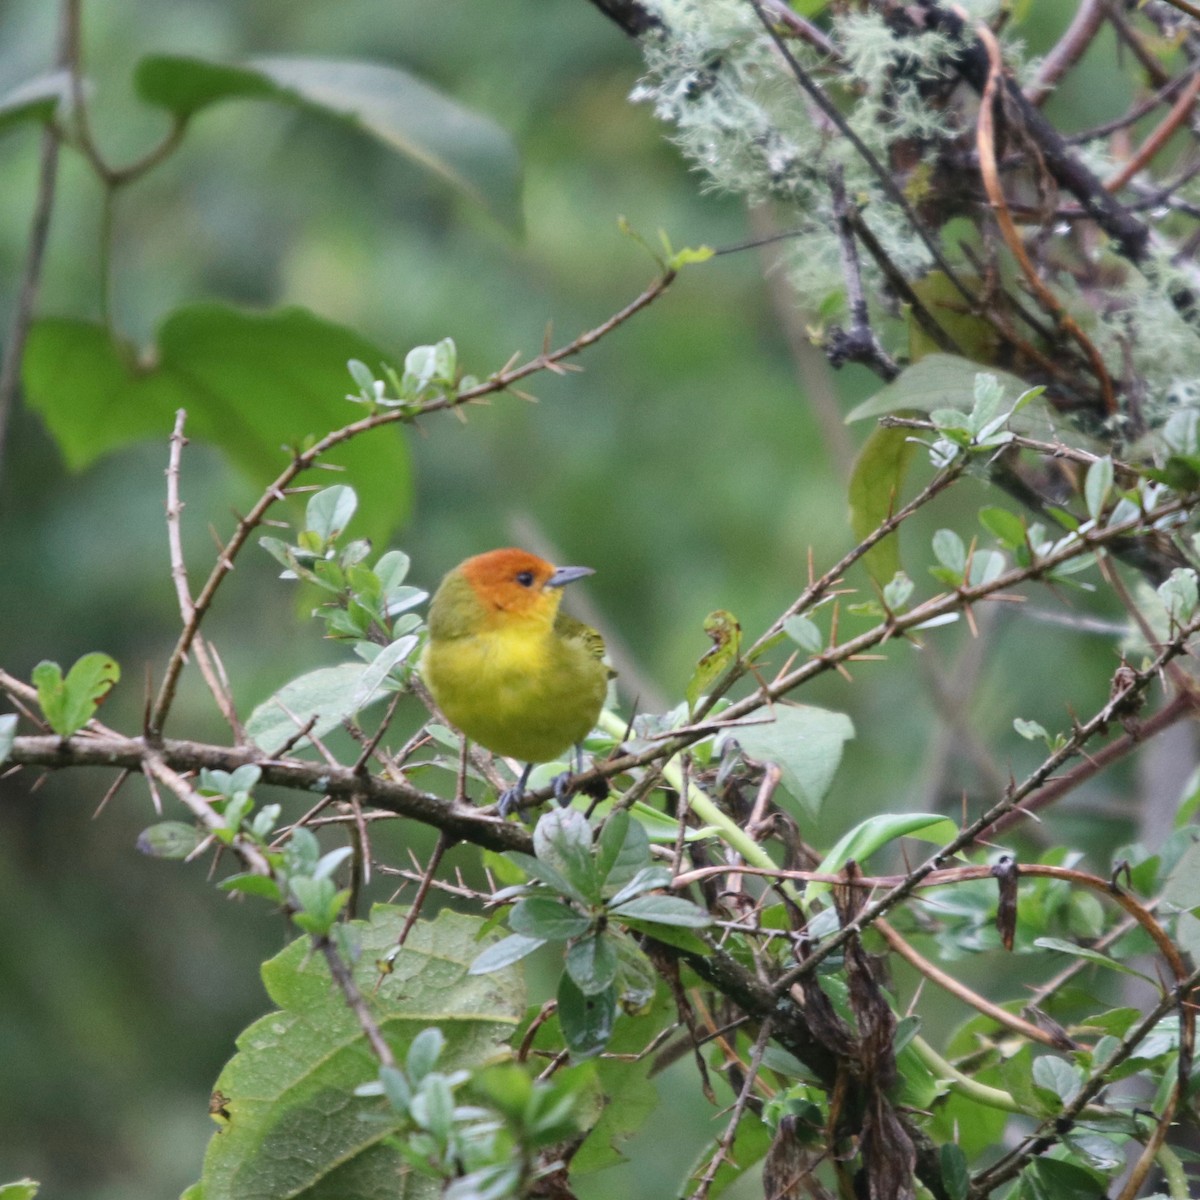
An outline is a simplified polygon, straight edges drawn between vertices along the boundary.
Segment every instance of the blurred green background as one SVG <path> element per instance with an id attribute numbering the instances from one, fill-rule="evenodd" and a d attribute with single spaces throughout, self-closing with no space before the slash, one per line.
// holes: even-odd
<path id="1" fill-rule="evenodd" d="M 624 305 L 655 275 L 652 262 L 616 225 L 621 215 L 652 242 L 661 226 L 676 245 L 732 245 L 764 227 L 738 200 L 704 194 L 650 112 L 626 102 L 641 65 L 637 49 L 583 0 L 469 0 L 433 7 L 413 1 L 133 0 L 85 7 L 85 65 L 94 82 L 95 135 L 111 161 L 127 161 L 158 140 L 165 123 L 137 105 L 128 80 L 136 60 L 151 51 L 234 57 L 263 52 L 362 57 L 407 67 L 508 128 L 524 155 L 526 236 L 518 241 L 418 169 L 341 126 L 265 104 L 227 103 L 198 118 L 178 154 L 121 198 L 116 221 L 114 310 L 118 327 L 143 344 L 174 306 L 204 298 L 266 308 L 298 303 L 371 337 L 399 362 L 408 346 L 454 336 L 465 369 L 480 376 L 540 347 L 548 322 L 563 341 Z M 839 428 L 837 414 L 876 388 L 858 367 L 833 378 L 804 338 L 806 310 L 755 249 L 687 270 L 665 298 L 580 359 L 584 373 L 534 379 L 537 406 L 503 395 L 488 407 L 426 421 L 411 437 L 413 502 L 392 540 L 413 556 L 413 581 L 429 586 L 464 555 L 516 541 L 597 568 L 585 597 L 606 634 L 638 663 L 623 703 L 675 704 L 705 643 L 700 625 L 710 609 L 730 608 L 754 636 L 803 586 L 810 549 L 820 571 L 851 545 L 844 503 L 848 457 L 867 430 Z M 214 893 L 199 868 L 140 858 L 133 841 L 154 816 L 147 788 L 134 781 L 94 820 L 109 779 L 100 775 L 22 776 L 0 781 L 0 1181 L 28 1173 L 65 1200 L 170 1197 L 196 1178 L 211 1126 L 206 1096 L 240 1029 L 265 1009 L 256 966 L 287 937 L 281 919 Z M 820 823 L 803 833 L 822 847 L 868 812 L 980 804 L 1040 757 L 1011 731 L 1014 715 L 1057 729 L 1101 698 L 1116 660 L 1116 639 L 1072 631 L 1010 605 L 987 616 L 978 643 L 957 627 L 854 668 L 854 683 L 830 676 L 801 698 L 850 712 L 858 729 Z M 168 431 L 72 476 L 36 416 L 15 414 L 0 495 L 0 666 L 26 678 L 36 661 L 104 649 L 122 663 L 125 679 L 101 715 L 119 729 L 139 728 L 146 677 L 160 675 L 178 627 L 163 516 Z M 339 658 L 265 554 L 248 550 L 207 623 L 244 713 L 296 673 Z M 76 154 L 65 151 L 39 312 L 97 316 L 99 189 Z M 685 1063 L 663 1080 L 664 1103 L 629 1166 L 594 1180 L 592 1195 L 667 1196 L 716 1124 Z M 224 535 L 284 460 L 264 461 L 256 479 L 233 471 L 212 448 L 192 444 L 184 460 L 185 542 L 194 579 L 211 567 L 214 529 Z M 1082 844 L 1102 870 L 1110 849 L 1138 833 L 1133 768 L 1104 777 L 1037 832 L 1039 843 Z M 0 314 L 7 329 L 33 208 L 39 133 L 24 126 L 0 139 Z M 57 7 L 42 0 L 8 0 L 0 10 L 0 92 L 45 69 L 52 59 Z M 998 499 L 970 482 L 908 534 L 906 566 L 926 589 L 929 533 L 944 524 L 972 537 L 976 508 Z M 1056 104 L 1072 128 L 1119 112 L 1124 96 L 1099 53 Z M 190 681 L 167 732 L 224 739 L 212 702 Z M 1075 5 L 1043 3 L 1022 33 L 1037 47 L 1062 28 Z M 424 833 L 390 828 L 380 854 L 429 850 Z M 1091 600 L 1040 593 L 1027 608 L 1079 616 Z M 1168 792 L 1191 750 L 1188 744 L 1165 765 Z"/>

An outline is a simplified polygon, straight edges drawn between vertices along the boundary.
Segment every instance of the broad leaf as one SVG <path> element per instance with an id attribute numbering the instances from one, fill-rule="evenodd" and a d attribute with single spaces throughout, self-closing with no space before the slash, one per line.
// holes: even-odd
<path id="1" fill-rule="evenodd" d="M 95 651 L 78 659 L 64 678 L 58 663 L 43 661 L 34 668 L 32 678 L 43 714 L 53 730 L 62 737 L 69 737 L 85 726 L 120 677 L 120 667 L 110 656 Z"/>
<path id="2" fill-rule="evenodd" d="M 882 524 L 901 505 L 900 493 L 916 447 L 911 430 L 880 428 L 873 431 L 856 458 L 849 485 L 849 503 L 851 527 L 856 540 L 862 541 Z M 901 568 L 898 532 L 893 532 L 869 550 L 864 559 L 868 571 L 878 585 L 886 584 Z"/>
<path id="3" fill-rule="evenodd" d="M 141 97 L 187 119 L 212 104 L 235 98 L 268 99 L 345 120 L 446 181 L 513 230 L 520 231 L 520 161 L 512 137 L 498 125 L 397 67 L 351 60 L 273 56 L 258 57 L 237 65 L 183 56 L 150 56 L 139 62 L 134 81 Z"/>
<path id="4" fill-rule="evenodd" d="M 317 669 L 291 681 L 254 709 L 246 723 L 246 735 L 269 755 L 275 753 L 295 737 L 311 718 L 317 718 L 310 735 L 319 738 L 381 698 L 385 693 L 377 686 L 371 695 L 364 692 L 363 681 L 374 667 L 358 663 L 348 663 L 337 666 Z M 300 746 L 310 744 L 309 736 L 299 741 Z"/>
<path id="5" fill-rule="evenodd" d="M 242 1200 L 257 1196 L 305 1198 L 353 1196 L 358 1200 L 396 1200 L 430 1193 L 397 1183 L 405 1173 L 402 1153 L 384 1142 L 401 1120 L 382 1097 L 356 1097 L 354 1089 L 378 1078 L 378 1064 L 368 1047 L 362 1029 L 332 982 L 325 959 L 303 937 L 264 965 L 262 977 L 278 1010 L 256 1022 L 238 1038 L 238 1052 L 215 1082 L 229 1120 L 209 1144 L 202 1181 L 204 1200 Z M 495 1055 L 524 1012 L 525 999 L 519 970 L 471 978 L 466 969 L 477 953 L 481 921 L 447 911 L 414 927 L 390 974 L 379 980 L 376 962 L 393 950 L 406 910 L 379 905 L 368 920 L 350 925 L 363 947 L 353 972 L 359 989 L 398 1061 L 422 1032 L 435 1023 L 446 1040 L 437 1065 L 444 1071 L 479 1067 Z"/>
<path id="6" fill-rule="evenodd" d="M 817 812 L 840 762 L 845 741 L 854 737 L 854 727 L 846 715 L 812 706 L 779 704 L 772 709 L 773 720 L 749 722 L 722 731 L 718 738 L 718 749 L 735 740 L 747 756 L 760 762 L 776 763 L 782 771 L 784 785 L 797 804 L 785 806 L 798 818 L 806 820 Z"/>
<path id="7" fill-rule="evenodd" d="M 296 307 L 269 314 L 247 312 L 223 305 L 206 304 L 177 309 L 161 324 L 154 347 L 141 353 L 129 343 L 114 343 L 101 325 L 81 320 L 48 318 L 33 323 L 22 368 L 27 402 L 44 417 L 70 468 L 80 470 L 110 451 L 150 436 L 166 443 L 178 408 L 188 411 L 187 436 L 215 444 L 258 485 L 287 464 L 287 448 L 361 417 L 361 412 L 344 399 L 347 388 L 346 361 L 353 357 L 379 363 L 385 355 L 351 331 Z M 380 543 L 409 510 L 411 480 L 407 447 L 397 429 L 385 428 L 337 447 L 325 460 L 345 467 L 361 501 L 360 526 L 364 535 Z"/>
<path id="8" fill-rule="evenodd" d="M 616 1015 L 616 994 L 613 985 L 598 994 L 585 995 L 565 970 L 560 978 L 557 994 L 559 1025 L 572 1058 L 576 1061 L 596 1056 L 604 1050 L 612 1033 Z"/>

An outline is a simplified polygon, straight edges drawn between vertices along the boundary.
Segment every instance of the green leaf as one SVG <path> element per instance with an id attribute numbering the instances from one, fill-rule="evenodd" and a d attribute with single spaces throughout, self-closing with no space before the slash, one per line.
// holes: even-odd
<path id="1" fill-rule="evenodd" d="M 705 618 L 703 629 L 713 644 L 701 657 L 687 686 L 686 693 L 689 712 L 694 710 L 698 701 L 712 683 L 737 661 L 741 640 L 741 626 L 732 614 L 724 610 L 716 610 Z"/>
<path id="2" fill-rule="evenodd" d="M 1098 1174 L 1090 1172 L 1071 1162 L 1040 1156 L 1032 1161 L 1021 1174 L 1022 1185 L 1031 1181 L 1038 1190 L 1035 1195 L 1052 1200 L 1093 1200 L 1106 1194 L 1106 1180 Z"/>
<path id="3" fill-rule="evenodd" d="M 1190 621 L 1197 607 L 1198 593 L 1196 572 L 1190 568 L 1175 568 L 1170 575 L 1157 589 L 1157 594 L 1170 621 L 1176 625 L 1183 625 Z"/>
<path id="4" fill-rule="evenodd" d="M 650 865 L 640 868 L 609 900 L 609 906 L 618 906 L 633 898 L 651 890 L 669 887 L 671 880 L 671 872 L 665 867 L 658 865 Z"/>
<path id="5" fill-rule="evenodd" d="M 287 447 L 346 424 L 356 413 L 345 400 L 344 362 L 352 356 L 377 362 L 384 354 L 351 331 L 296 307 L 264 315 L 210 303 L 177 309 L 160 325 L 155 346 L 140 354 L 130 343 L 114 343 L 101 325 L 80 320 L 48 318 L 33 323 L 22 367 L 27 402 L 43 416 L 71 469 L 80 470 L 112 450 L 149 436 L 167 441 L 177 408 L 186 408 L 188 437 L 216 444 L 257 486 L 287 463 Z M 380 543 L 408 513 L 411 501 L 411 471 L 406 445 L 398 430 L 386 428 L 338 447 L 324 460 L 342 465 L 355 482 L 363 512 L 359 522 L 365 535 Z"/>
<path id="6" fill-rule="evenodd" d="M 1114 478 L 1114 469 L 1111 457 L 1107 455 L 1093 462 L 1087 472 L 1084 488 L 1085 503 L 1089 514 L 1093 521 L 1099 521 L 1113 486 Z"/>
<path id="7" fill-rule="evenodd" d="M 817 868 L 817 874 L 835 874 L 852 860 L 862 865 L 881 847 L 903 836 L 917 836 L 936 845 L 945 845 L 956 836 L 958 830 L 953 820 L 938 814 L 907 813 L 903 814 L 879 814 L 863 821 L 843 835 Z M 815 882 L 808 885 L 805 894 L 810 900 L 826 893 L 831 887 L 826 883 Z"/>
<path id="8" fill-rule="evenodd" d="M 347 663 L 338 666 L 318 669 L 293 680 L 253 710 L 245 726 L 248 738 L 270 755 L 275 753 L 291 740 L 310 718 L 317 717 L 310 736 L 319 738 L 380 699 L 385 693 L 377 688 L 372 695 L 363 695 L 362 682 L 372 668 L 362 663 Z M 311 743 L 307 736 L 299 742 L 301 746 Z"/>
<path id="9" fill-rule="evenodd" d="M 353 488 L 346 485 L 336 485 L 313 494 L 307 503 L 305 528 L 319 535 L 323 545 L 336 540 L 345 529 L 357 508 L 358 500 Z"/>
<path id="10" fill-rule="evenodd" d="M 940 1150 L 940 1161 L 942 1181 L 951 1200 L 965 1200 L 969 1192 L 970 1176 L 966 1157 L 962 1149 L 956 1143 L 945 1143 Z"/>
<path id="11" fill-rule="evenodd" d="M 942 528 L 935 533 L 932 540 L 932 548 L 935 556 L 941 565 L 961 580 L 966 569 L 967 554 L 965 546 L 961 538 L 955 531 Z"/>
<path id="12" fill-rule="evenodd" d="M 572 1058 L 578 1061 L 593 1057 L 604 1050 L 612 1033 L 616 1015 L 616 992 L 613 986 L 597 994 L 585 995 L 574 982 L 570 974 L 564 971 L 560 978 L 557 994 L 557 1013 L 563 1037 Z"/>
<path id="13" fill-rule="evenodd" d="M 1130 967 L 1098 951 L 1060 939 L 1051 937 L 1039 937 L 1034 940 L 1034 945 L 1040 948 L 1065 953 L 1121 973 L 1154 982 L 1149 976 Z"/>
<path id="14" fill-rule="evenodd" d="M 180 117 L 189 117 L 215 103 L 234 98 L 269 99 L 344 120 L 421 165 L 479 205 L 514 232 L 521 229 L 519 156 L 511 136 L 498 125 L 397 67 L 358 61 L 262 55 L 237 66 L 193 57 L 156 55 L 143 58 L 135 71 L 135 85 L 143 100 L 165 107 Z"/>
<path id="15" fill-rule="evenodd" d="M 33 669 L 32 680 L 37 689 L 39 705 L 51 728 L 62 737 L 69 737 L 85 726 L 120 677 L 120 668 L 113 658 L 99 652 L 93 652 L 78 659 L 64 679 L 58 664 L 47 660 L 40 663 Z"/>
<path id="16" fill-rule="evenodd" d="M 792 641 L 811 654 L 818 654 L 824 649 L 825 639 L 819 627 L 816 623 L 807 617 L 798 615 L 787 618 L 783 624 L 783 631 Z"/>
<path id="17" fill-rule="evenodd" d="M 519 901 L 514 907 L 509 918 L 509 925 L 514 933 L 540 942 L 549 941 L 561 941 L 580 936 L 590 928 L 592 923 L 588 917 L 576 912 L 561 902 L 547 897 L 532 896 Z"/>
<path id="18" fill-rule="evenodd" d="M 545 944 L 545 939 L 514 934 L 490 946 L 474 958 L 468 971 L 472 975 L 488 974 L 508 967 L 526 957 Z"/>
<path id="19" fill-rule="evenodd" d="M 204 835 L 193 825 L 177 821 L 164 821 L 148 827 L 138 837 L 136 847 L 140 852 L 149 856 L 173 860 L 181 860 L 190 855 L 204 839 Z"/>
<path id="20" fill-rule="evenodd" d="M 849 484 L 849 503 L 851 527 L 855 538 L 861 541 L 878 528 L 900 505 L 900 493 L 916 447 L 910 430 L 879 428 L 871 433 L 856 459 Z M 891 533 L 867 552 L 864 562 L 873 580 L 881 586 L 891 580 L 901 568 L 898 533 Z"/>
<path id="21" fill-rule="evenodd" d="M 1033 1061 L 1032 1076 L 1035 1084 L 1049 1092 L 1063 1104 L 1069 1103 L 1078 1092 L 1082 1082 L 1079 1070 L 1062 1059 L 1052 1055 L 1041 1055 Z"/>
<path id="22" fill-rule="evenodd" d="M 610 910 L 610 916 L 615 919 L 631 918 L 658 924 L 691 928 L 705 928 L 713 924 L 709 914 L 690 901 L 679 897 L 659 895 L 648 895 L 629 900 Z"/>
<path id="23" fill-rule="evenodd" d="M 566 971 L 583 995 L 590 997 L 611 989 L 617 973 L 618 955 L 612 937 L 602 932 L 596 932 L 573 943 L 568 949 L 565 960 Z"/>
<path id="24" fill-rule="evenodd" d="M 557 871 L 588 904 L 596 903 L 600 898 L 593 857 L 591 829 L 584 815 L 572 807 L 553 809 L 542 816 L 535 827 L 533 838 L 537 859 Z"/>
<path id="25" fill-rule="evenodd" d="M 2 714 L 0 718 L 0 765 L 4 764 L 11 754 L 18 724 L 18 718 L 16 714 Z"/>
<path id="26" fill-rule="evenodd" d="M 40 1188 L 40 1184 L 30 1178 L 26 1178 L 5 1184 L 0 1185 L 0 1200 L 33 1200 Z"/>
<path id="27" fill-rule="evenodd" d="M 0 133 L 11 127 L 24 122 L 48 122 L 53 118 L 60 105 L 70 101 L 70 74 L 64 70 L 40 75 L 15 86 L 0 97 Z"/>
<path id="28" fill-rule="evenodd" d="M 871 398 L 853 409 L 846 418 L 846 424 L 907 409 L 930 413 L 939 408 L 961 408 L 974 396 L 979 363 L 954 355 L 937 353 L 928 355 L 908 367 L 893 381 L 885 386 Z M 1013 403 L 1028 390 L 1029 385 L 1018 377 L 989 365 L 988 373 L 996 377 L 1003 386 L 1008 402 Z M 1016 419 L 1012 426 L 1020 432 L 1027 432 Z M 1036 428 L 1046 429 L 1044 422 Z"/>
<path id="29" fill-rule="evenodd" d="M 248 1197 L 353 1196 L 357 1200 L 396 1200 L 398 1178 L 406 1172 L 404 1155 L 385 1139 L 403 1123 L 383 1096 L 357 1097 L 354 1089 L 376 1080 L 378 1064 L 366 1044 L 362 1028 L 332 982 L 324 956 L 312 953 L 309 938 L 300 938 L 263 966 L 263 979 L 278 1009 L 252 1025 L 238 1038 L 238 1052 L 216 1081 L 230 1119 L 208 1146 L 202 1180 L 205 1200 L 244 1200 Z M 446 1041 L 438 1063 L 445 1072 L 483 1067 L 515 1029 L 527 1003 L 519 970 L 475 979 L 467 974 L 482 922 L 448 911 L 414 926 L 391 974 L 379 978 L 376 962 L 394 949 L 407 910 L 379 905 L 368 921 L 349 924 L 363 951 L 353 969 L 357 986 L 397 1059 L 402 1061 L 414 1040 L 435 1021 Z"/>
<path id="30" fill-rule="evenodd" d="M 731 741 L 735 741 L 749 758 L 765 763 L 776 763 L 782 771 L 784 784 L 797 804 L 788 807 L 794 816 L 806 821 L 817 813 L 840 762 L 844 743 L 855 736 L 853 725 L 847 715 L 812 706 L 777 704 L 772 711 L 774 719 L 768 722 L 748 723 L 725 729 L 717 737 L 717 747 L 720 751 Z"/>
<path id="31" fill-rule="evenodd" d="M 1024 546 L 1026 539 L 1026 527 L 1024 521 L 1018 516 L 1003 508 L 993 506 L 981 509 L 979 513 L 980 522 L 1007 548 L 1011 550 Z"/>
<path id="32" fill-rule="evenodd" d="M 604 895 L 612 895 L 632 879 L 651 860 L 649 837 L 639 821 L 632 819 L 626 809 L 617 809 L 608 817 L 597 840 L 595 871 Z"/>

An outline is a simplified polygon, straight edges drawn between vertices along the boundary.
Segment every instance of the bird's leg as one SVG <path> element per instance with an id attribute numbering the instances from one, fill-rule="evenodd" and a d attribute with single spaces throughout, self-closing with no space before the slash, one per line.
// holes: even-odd
<path id="1" fill-rule="evenodd" d="M 533 768 L 533 763 L 527 763 L 524 768 L 516 785 L 505 790 L 499 797 L 497 811 L 501 818 L 505 818 L 511 812 L 518 807 L 523 797 L 526 785 Z M 528 824 L 530 819 L 522 812 L 518 813 L 523 823 Z"/>
<path id="2" fill-rule="evenodd" d="M 555 798 L 560 807 L 564 807 L 569 804 L 574 793 L 573 778 L 572 773 L 568 771 L 560 774 L 552 780 L 552 787 Z M 574 748 L 575 754 L 575 775 L 581 775 L 584 769 L 582 745 L 577 743 Z"/>

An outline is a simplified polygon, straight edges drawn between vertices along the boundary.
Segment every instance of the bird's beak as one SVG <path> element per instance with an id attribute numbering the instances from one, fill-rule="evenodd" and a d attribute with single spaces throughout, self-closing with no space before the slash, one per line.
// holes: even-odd
<path id="1" fill-rule="evenodd" d="M 594 574 L 594 570 L 588 567 L 574 566 L 556 568 L 555 572 L 546 582 L 545 587 L 561 587 L 575 580 Z"/>

